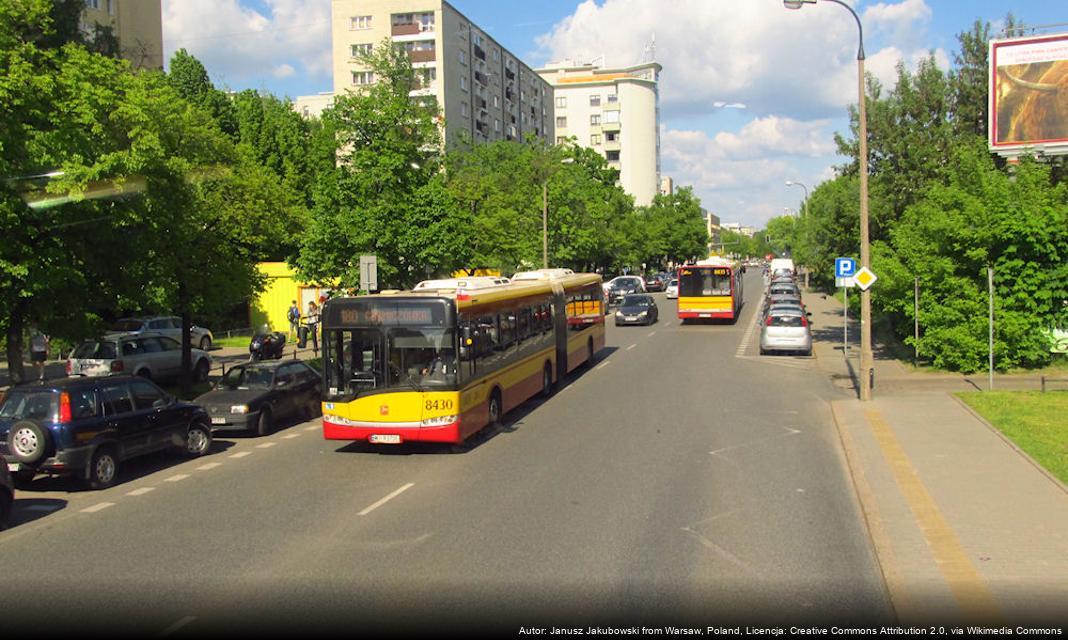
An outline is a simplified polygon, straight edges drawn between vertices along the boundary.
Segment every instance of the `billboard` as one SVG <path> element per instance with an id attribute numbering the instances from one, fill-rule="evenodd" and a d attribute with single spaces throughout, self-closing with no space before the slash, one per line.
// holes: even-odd
<path id="1" fill-rule="evenodd" d="M 989 145 L 991 150 L 1006 156 L 1016 156 L 1022 153 L 1061 154 L 1068 152 L 1068 34 L 1059 34 L 997 40 L 992 40 L 989 45 L 990 82 L 989 97 Z"/>

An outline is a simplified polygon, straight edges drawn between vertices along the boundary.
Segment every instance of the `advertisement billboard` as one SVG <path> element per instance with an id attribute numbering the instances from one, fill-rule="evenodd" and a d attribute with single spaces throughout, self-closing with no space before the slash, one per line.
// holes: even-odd
<path id="1" fill-rule="evenodd" d="M 1068 33 L 997 40 L 990 41 L 989 144 L 991 150 L 1006 156 L 1016 156 L 1022 153 L 1061 154 L 1068 152 Z"/>

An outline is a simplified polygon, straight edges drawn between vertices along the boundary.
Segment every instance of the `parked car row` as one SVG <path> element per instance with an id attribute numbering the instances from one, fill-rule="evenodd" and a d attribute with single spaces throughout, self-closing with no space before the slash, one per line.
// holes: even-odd
<path id="1" fill-rule="evenodd" d="M 800 353 L 804 355 L 812 355 L 812 339 L 810 325 L 811 313 L 807 311 L 802 301 L 800 288 L 796 281 L 791 262 L 788 267 L 781 263 L 777 265 L 772 261 L 776 268 L 771 272 L 761 314 L 763 320 L 760 341 L 760 355 L 772 353 Z"/>
<path id="2" fill-rule="evenodd" d="M 0 527 L 9 511 L 15 485 L 30 483 L 38 474 L 77 476 L 97 490 L 116 484 L 124 461 L 161 450 L 176 449 L 193 458 L 210 452 L 215 430 L 242 429 L 261 435 L 270 434 L 283 419 L 314 419 L 320 409 L 321 375 L 301 360 L 249 362 L 232 367 L 207 393 L 190 402 L 179 400 L 146 378 L 125 374 L 71 377 L 18 385 L 7 390 L 0 402 L 0 457 L 3 463 L 0 475 Z"/>

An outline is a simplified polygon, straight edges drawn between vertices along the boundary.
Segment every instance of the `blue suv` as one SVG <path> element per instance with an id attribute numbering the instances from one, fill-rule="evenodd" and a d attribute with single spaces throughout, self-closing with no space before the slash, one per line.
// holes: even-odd
<path id="1" fill-rule="evenodd" d="M 179 448 L 192 458 L 204 455 L 212 445 L 211 419 L 202 407 L 180 401 L 146 379 L 124 375 L 104 377 L 77 377 L 20 385 L 8 390 L 0 407 L 0 455 L 18 482 L 29 483 L 37 473 L 81 475 L 96 490 L 116 484 L 121 463 L 130 458 L 168 448 Z"/>

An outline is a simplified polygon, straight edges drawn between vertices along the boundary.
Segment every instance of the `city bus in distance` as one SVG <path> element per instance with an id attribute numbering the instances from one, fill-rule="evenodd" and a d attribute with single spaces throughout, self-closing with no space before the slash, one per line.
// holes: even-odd
<path id="1" fill-rule="evenodd" d="M 549 395 L 558 380 L 583 363 L 590 363 L 605 343 L 604 304 L 600 275 L 577 274 L 566 268 L 517 273 L 511 280 L 497 277 L 453 278 L 420 282 L 412 291 L 387 291 L 374 295 L 330 299 L 321 311 L 323 339 L 323 434 L 326 439 L 389 444 L 412 442 L 440 442 L 458 444 L 487 425 L 499 423 L 503 415 L 536 394 Z"/>
<path id="2" fill-rule="evenodd" d="M 726 319 L 732 322 L 737 320 L 742 301 L 742 286 L 741 271 L 734 262 L 721 258 L 711 258 L 694 264 L 681 266 L 678 271 L 678 291 L 677 308 L 678 316 L 682 322 L 697 319 Z"/>

